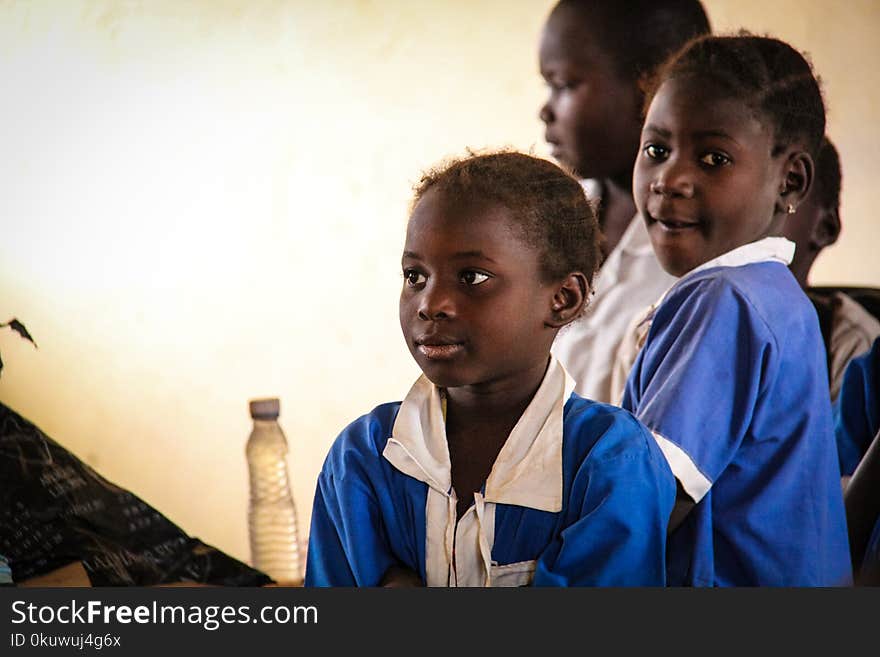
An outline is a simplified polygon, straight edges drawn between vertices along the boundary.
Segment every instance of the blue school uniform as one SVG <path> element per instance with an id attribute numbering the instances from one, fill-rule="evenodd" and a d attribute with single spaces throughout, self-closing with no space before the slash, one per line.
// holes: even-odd
<path id="1" fill-rule="evenodd" d="M 309 586 L 376 586 L 391 565 L 401 565 L 418 573 L 427 586 L 614 585 L 664 585 L 666 523 L 674 501 L 675 480 L 651 434 L 626 411 L 573 395 L 574 381 L 553 357 L 536 395 L 506 441 L 481 492 L 474 493 L 473 505 L 457 520 L 440 389 L 421 376 L 402 403 L 386 403 L 349 425 L 334 442 L 318 479 L 311 521 L 305 583 Z"/>
<path id="2" fill-rule="evenodd" d="M 844 475 L 852 475 L 880 428 L 880 338 L 876 338 L 868 352 L 851 360 L 844 374 L 842 386 L 835 409 L 835 433 L 841 470 Z"/>
<path id="3" fill-rule="evenodd" d="M 734 250 L 690 272 L 671 288 L 655 311 L 646 342 L 628 378 L 623 404 L 652 430 L 681 485 L 696 504 L 682 525 L 669 537 L 667 578 L 670 585 L 798 586 L 848 585 L 852 578 L 839 469 L 835 452 L 824 350 L 815 311 L 787 268 L 794 246 L 782 238 L 767 238 Z"/>

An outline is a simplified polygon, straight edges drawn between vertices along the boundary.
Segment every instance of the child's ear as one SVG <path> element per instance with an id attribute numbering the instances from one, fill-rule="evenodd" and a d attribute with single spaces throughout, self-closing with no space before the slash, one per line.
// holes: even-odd
<path id="1" fill-rule="evenodd" d="M 814 161 L 807 151 L 795 150 L 789 153 L 783 164 L 782 181 L 776 205 L 776 212 L 792 214 L 806 197 L 813 183 L 814 175 Z"/>
<path id="2" fill-rule="evenodd" d="M 558 285 L 552 298 L 548 316 L 544 325 L 549 328 L 561 328 L 579 317 L 585 305 L 589 288 L 586 276 L 580 272 L 572 272 Z"/>

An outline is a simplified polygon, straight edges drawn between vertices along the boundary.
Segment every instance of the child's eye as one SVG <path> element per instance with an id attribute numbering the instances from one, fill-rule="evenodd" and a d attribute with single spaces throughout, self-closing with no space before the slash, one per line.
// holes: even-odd
<path id="1" fill-rule="evenodd" d="M 481 284 L 490 278 L 490 276 L 484 273 L 472 270 L 470 270 L 462 273 L 460 277 L 461 281 L 467 285 L 472 286 L 480 285 Z"/>
<path id="2" fill-rule="evenodd" d="M 416 270 L 412 269 L 406 269 L 403 273 L 404 278 L 407 285 L 412 287 L 425 283 L 426 277 L 421 273 Z"/>
<path id="3" fill-rule="evenodd" d="M 716 152 L 710 152 L 700 158 L 701 162 L 711 167 L 716 167 L 723 166 L 731 162 L 730 158 L 722 153 Z"/>
<path id="4" fill-rule="evenodd" d="M 565 90 L 568 91 L 575 89 L 579 85 L 579 81 L 567 80 L 546 80 L 545 82 L 553 92 L 557 92 Z"/>
<path id="5" fill-rule="evenodd" d="M 660 160 L 664 160 L 668 155 L 668 149 L 663 146 L 655 144 L 647 144 L 643 149 L 644 154 L 651 159 Z"/>

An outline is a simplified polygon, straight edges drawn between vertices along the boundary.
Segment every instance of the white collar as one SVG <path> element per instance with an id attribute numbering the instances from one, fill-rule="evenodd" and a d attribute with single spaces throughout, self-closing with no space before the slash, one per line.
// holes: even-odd
<path id="1" fill-rule="evenodd" d="M 563 408 L 575 387 L 575 381 L 553 355 L 538 391 L 512 430 L 501 450 L 486 481 L 484 498 L 488 502 L 510 504 L 558 513 L 562 506 L 562 450 Z M 400 471 L 426 484 L 447 497 L 452 494 L 451 469 L 441 399 L 441 390 L 422 375 L 414 384 L 401 405 L 383 456 Z"/>
<path id="2" fill-rule="evenodd" d="M 667 295 L 681 283 L 697 273 L 714 267 L 733 267 L 762 262 L 779 262 L 787 266 L 792 260 L 795 249 L 795 243 L 783 237 L 766 237 L 757 241 L 738 247 L 700 265 L 686 273 L 671 287 L 665 291 L 645 312 L 633 329 L 638 330 L 652 320 L 657 308 L 661 305 Z"/>
<path id="3" fill-rule="evenodd" d="M 792 262 L 796 244 L 784 237 L 766 237 L 754 242 L 738 247 L 700 265 L 685 274 L 683 278 L 689 277 L 695 273 L 716 267 L 734 267 L 761 262 L 779 262 L 787 266 Z"/>

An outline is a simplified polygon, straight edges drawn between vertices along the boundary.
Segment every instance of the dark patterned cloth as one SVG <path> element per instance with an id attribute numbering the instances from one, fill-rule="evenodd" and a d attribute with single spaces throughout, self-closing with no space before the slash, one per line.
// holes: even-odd
<path id="1" fill-rule="evenodd" d="M 14 582 L 18 582 L 53 571 L 72 562 L 82 562 L 93 586 L 148 586 L 176 582 L 188 582 L 228 586 L 262 586 L 272 581 L 267 575 L 190 536 L 134 494 L 108 481 L 25 419 L 0 403 L 0 553 L 8 560 Z"/>

